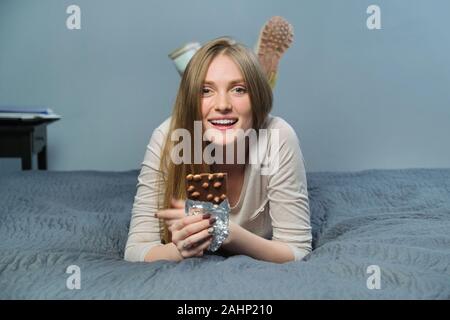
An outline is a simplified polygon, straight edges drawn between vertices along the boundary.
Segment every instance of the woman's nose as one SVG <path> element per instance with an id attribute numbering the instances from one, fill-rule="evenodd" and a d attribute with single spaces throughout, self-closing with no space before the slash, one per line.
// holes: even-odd
<path id="1" fill-rule="evenodd" d="M 222 111 L 231 109 L 232 107 L 227 95 L 225 94 L 219 94 L 216 101 L 215 105 L 215 109 L 219 111 Z"/>

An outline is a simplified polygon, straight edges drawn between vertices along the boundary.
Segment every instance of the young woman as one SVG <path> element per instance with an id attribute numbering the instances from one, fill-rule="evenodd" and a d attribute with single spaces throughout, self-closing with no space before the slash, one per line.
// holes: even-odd
<path id="1" fill-rule="evenodd" d="M 186 216 L 184 212 L 185 178 L 189 173 L 226 172 L 228 177 L 227 197 L 231 208 L 228 238 L 222 243 L 221 250 L 229 254 L 244 254 L 256 259 L 281 263 L 301 259 L 311 251 L 311 232 L 305 167 L 297 136 L 292 127 L 281 118 L 270 115 L 272 104 L 272 92 L 266 76 L 252 51 L 228 38 L 219 38 L 205 44 L 191 59 L 183 75 L 172 115 L 155 129 L 149 142 L 139 177 L 125 253 L 125 259 L 129 261 L 148 261 L 165 260 L 180 261 L 187 258 L 201 256 L 212 242 L 211 229 L 215 221 L 209 214 Z M 200 142 L 203 150 L 211 143 L 224 147 L 223 160 L 211 164 L 195 162 L 176 164 L 171 156 L 173 148 L 178 141 L 172 141 L 172 133 L 178 129 L 185 129 L 194 137 L 194 121 L 201 121 L 203 133 L 215 129 L 215 138 Z M 264 143 L 258 143 L 259 152 L 271 164 L 276 163 L 276 169 L 266 173 L 261 163 L 250 163 L 249 151 L 255 144 L 245 146 L 245 161 L 225 161 L 227 146 L 238 143 L 238 131 L 254 130 L 259 133 L 263 129 L 270 134 Z M 235 160 L 238 152 L 234 152 Z"/>

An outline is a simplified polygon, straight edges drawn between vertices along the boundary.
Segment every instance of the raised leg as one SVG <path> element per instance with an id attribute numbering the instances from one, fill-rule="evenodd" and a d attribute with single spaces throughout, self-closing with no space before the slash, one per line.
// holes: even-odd
<path id="1" fill-rule="evenodd" d="M 267 21 L 261 30 L 256 46 L 255 51 L 258 56 L 261 65 L 266 74 L 272 88 L 274 88 L 276 83 L 279 62 L 282 56 L 290 46 L 292 44 L 294 35 L 294 28 L 284 17 L 276 16 Z"/>

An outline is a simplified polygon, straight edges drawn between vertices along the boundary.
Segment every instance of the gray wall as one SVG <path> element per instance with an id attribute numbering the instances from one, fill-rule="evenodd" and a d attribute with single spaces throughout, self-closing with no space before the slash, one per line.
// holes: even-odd
<path id="1" fill-rule="evenodd" d="M 162 1 L 88 0 L 67 1 L 53 0 L 0 0 L 0 105 L 44 105 L 52 108 L 64 118 L 49 126 L 49 170 L 80 170 L 85 169 L 118 171 L 139 168 L 152 130 L 170 114 L 180 79 L 167 54 L 187 41 L 203 42 L 222 35 L 230 35 L 252 47 L 264 22 L 273 15 L 283 15 L 295 26 L 296 36 L 294 44 L 281 61 L 273 113 L 286 119 L 295 128 L 300 139 L 308 171 L 350 171 L 375 168 L 450 167 L 450 149 L 446 140 L 450 135 L 450 62 L 449 1 L 397 0 L 293 1 L 229 0 Z M 82 11 L 82 30 L 67 30 L 65 23 L 69 4 L 78 4 Z M 366 9 L 371 3 L 381 6 L 382 30 L 368 30 Z M 0 172 L 20 170 L 20 160 L 0 159 Z"/>

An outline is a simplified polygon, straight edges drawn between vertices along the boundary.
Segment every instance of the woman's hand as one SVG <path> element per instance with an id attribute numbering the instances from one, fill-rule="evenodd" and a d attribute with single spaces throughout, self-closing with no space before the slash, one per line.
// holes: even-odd
<path id="1" fill-rule="evenodd" d="M 212 226 L 215 222 L 215 218 L 211 218 L 211 215 L 207 213 L 202 215 L 185 216 L 184 209 L 184 201 L 179 200 L 177 201 L 172 201 L 172 205 L 174 208 L 163 210 L 157 213 L 157 218 L 164 219 L 172 235 L 172 241 L 176 246 L 183 258 L 187 258 L 197 256 L 202 256 L 204 252 L 212 242 Z"/>
<path id="2" fill-rule="evenodd" d="M 185 201 L 183 200 L 177 200 L 172 198 L 171 203 L 171 207 L 172 208 L 163 210 L 159 212 L 158 211 L 157 217 L 161 219 L 164 219 L 164 222 L 169 229 L 174 223 L 183 218 L 186 217 L 185 212 Z"/>

